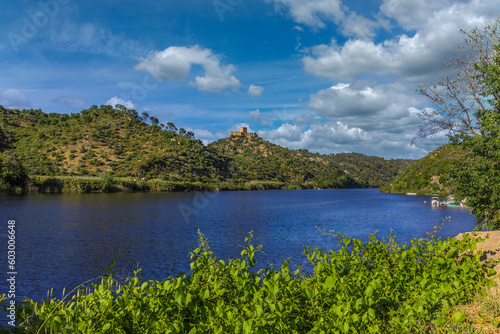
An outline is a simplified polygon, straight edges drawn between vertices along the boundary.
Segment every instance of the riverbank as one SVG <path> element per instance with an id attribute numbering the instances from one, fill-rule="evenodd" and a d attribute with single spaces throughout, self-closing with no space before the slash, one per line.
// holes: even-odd
<path id="1" fill-rule="evenodd" d="M 18 193 L 100 193 L 123 192 L 179 192 L 202 191 L 229 191 L 252 190 L 270 190 L 279 189 L 288 190 L 311 189 L 320 189 L 316 183 L 312 182 L 285 182 L 266 180 L 247 180 L 241 179 L 225 181 L 219 181 L 205 178 L 201 181 L 179 180 L 175 181 L 159 179 L 150 179 L 127 177 L 114 178 L 108 175 L 100 177 L 68 176 L 34 176 L 29 178 L 24 187 L 18 187 L 11 192 Z M 358 185 L 352 185 L 344 188 L 363 188 Z"/>

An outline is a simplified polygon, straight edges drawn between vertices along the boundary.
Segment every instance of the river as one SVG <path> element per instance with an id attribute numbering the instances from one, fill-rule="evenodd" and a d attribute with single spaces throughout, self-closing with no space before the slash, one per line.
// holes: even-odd
<path id="1" fill-rule="evenodd" d="M 24 296 L 37 300 L 45 298 L 49 289 L 54 288 L 54 295 L 59 298 L 65 286 L 67 292 L 84 281 L 103 274 L 105 268 L 115 261 L 116 278 L 123 281 L 140 267 L 144 278 L 160 280 L 180 271 L 189 271 L 189 250 L 197 246 L 198 229 L 207 237 L 216 256 L 225 260 L 239 256 L 249 231 L 254 233 L 254 244 L 262 244 L 264 253 L 258 255 L 257 260 L 261 268 L 271 263 L 278 267 L 286 258 L 291 258 L 292 263 L 308 266 L 302 253 L 305 245 L 317 245 L 324 249 L 337 248 L 336 238 L 322 235 L 316 228 L 333 229 L 347 235 L 364 240 L 377 230 L 380 236 L 387 236 L 392 228 L 400 243 L 424 236 L 447 217 L 452 217 L 439 232 L 438 236 L 451 236 L 474 229 L 476 219 L 464 208 L 432 208 L 428 197 L 405 196 L 380 193 L 377 189 L 347 189 L 343 190 L 292 190 L 198 193 L 125 193 L 103 194 L 34 194 L 19 196 L 0 194 L 0 216 L 3 228 L 1 244 L 3 257 L 1 293 L 7 293 L 7 240 L 8 220 L 15 220 L 16 242 L 16 300 L 21 301 Z"/>

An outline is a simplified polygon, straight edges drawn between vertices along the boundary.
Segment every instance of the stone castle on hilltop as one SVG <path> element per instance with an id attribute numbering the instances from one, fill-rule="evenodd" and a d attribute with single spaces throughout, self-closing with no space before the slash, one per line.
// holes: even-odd
<path id="1" fill-rule="evenodd" d="M 231 136 L 239 136 L 249 138 L 254 137 L 258 137 L 258 133 L 257 132 L 249 133 L 247 131 L 247 127 L 240 127 L 240 132 L 231 132 Z"/>

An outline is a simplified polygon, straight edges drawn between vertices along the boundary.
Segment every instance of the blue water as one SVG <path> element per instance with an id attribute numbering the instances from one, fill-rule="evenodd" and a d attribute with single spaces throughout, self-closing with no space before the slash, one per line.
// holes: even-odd
<path id="1" fill-rule="evenodd" d="M 423 237 L 446 217 L 451 216 L 450 220 L 437 235 L 454 236 L 461 232 L 473 230 L 476 220 L 465 208 L 431 208 L 430 198 L 383 194 L 374 189 L 339 190 L 255 191 L 249 192 L 184 193 L 50 194 L 39 194 L 22 196 L 0 195 L 0 224 L 3 228 L 0 243 L 2 258 L 0 294 L 6 293 L 7 263 L 7 220 L 16 220 L 16 298 L 19 302 L 24 296 L 37 300 L 45 299 L 48 290 L 54 287 L 54 296 L 60 296 L 65 286 L 67 292 L 84 281 L 103 274 L 105 268 L 115 261 L 116 278 L 123 281 L 140 266 L 144 278 L 159 280 L 179 271 L 189 271 L 189 250 L 197 245 L 198 229 L 207 237 L 217 257 L 223 259 L 238 257 L 249 231 L 253 231 L 256 244 L 262 244 L 264 253 L 257 256 L 261 267 L 271 264 L 278 266 L 289 256 L 294 264 L 307 264 L 302 253 L 305 245 L 317 245 L 325 250 L 338 247 L 335 238 L 322 235 L 315 227 L 338 231 L 363 240 L 376 231 L 383 237 L 392 229 L 400 242 Z"/>

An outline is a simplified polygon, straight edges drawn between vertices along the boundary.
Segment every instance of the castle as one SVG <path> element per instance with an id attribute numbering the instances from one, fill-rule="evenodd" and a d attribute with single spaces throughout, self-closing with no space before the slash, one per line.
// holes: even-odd
<path id="1" fill-rule="evenodd" d="M 258 137 L 258 133 L 257 132 L 249 133 L 247 131 L 247 127 L 240 127 L 240 132 L 231 132 L 231 136 L 238 136 L 250 138 L 251 137 Z"/>

